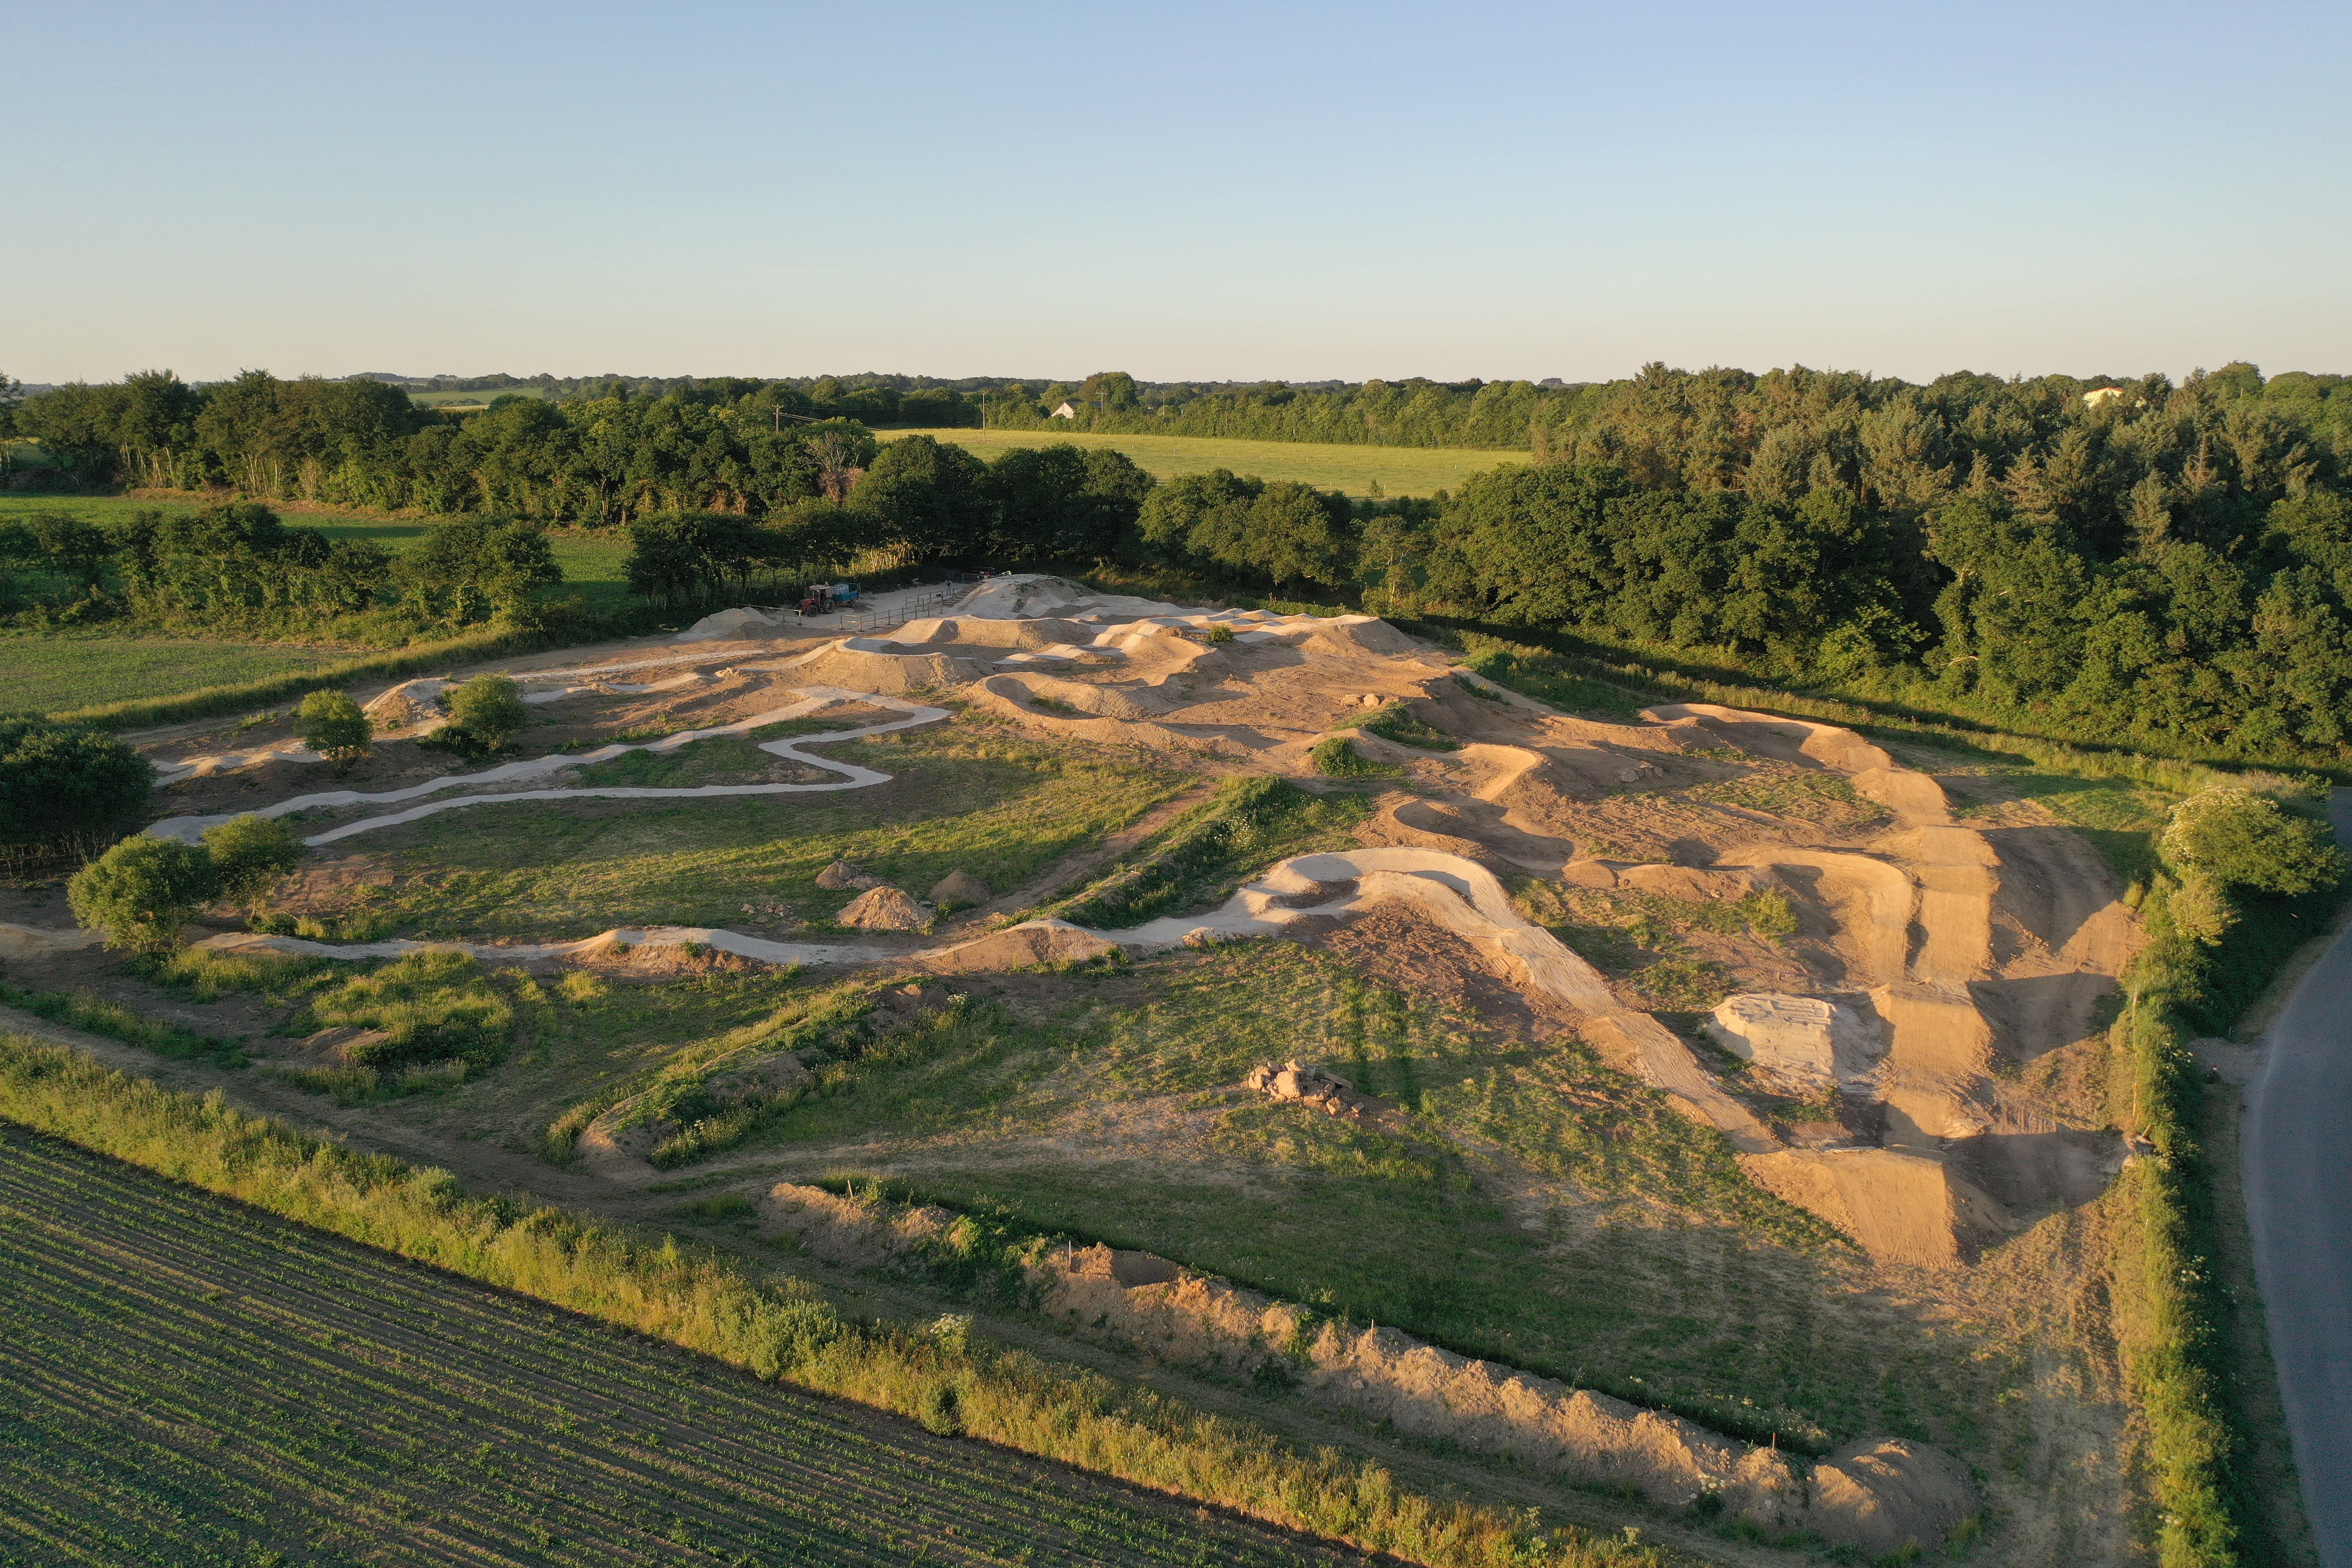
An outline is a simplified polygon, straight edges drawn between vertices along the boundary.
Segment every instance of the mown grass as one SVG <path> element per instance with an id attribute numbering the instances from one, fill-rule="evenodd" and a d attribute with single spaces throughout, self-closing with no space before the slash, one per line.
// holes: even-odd
<path id="1" fill-rule="evenodd" d="M 467 1195 L 448 1174 L 308 1139 L 279 1124 L 96 1068 L 68 1052 L 16 1037 L 0 1037 L 0 1116 L 323 1230 L 684 1347 L 768 1380 L 780 1379 L 893 1412 L 927 1415 L 976 1437 L 1444 1568 L 1660 1562 L 1654 1552 L 1601 1547 L 1531 1511 L 1507 1517 L 1407 1492 L 1386 1472 L 1328 1449 L 1304 1455 L 1246 1422 L 1202 1415 L 1170 1399 L 992 1348 L 965 1326 L 935 1333 L 850 1324 L 795 1281 L 754 1278 L 730 1265 L 554 1210 Z M 412 1460 L 477 1465 L 517 1509 L 519 1478 L 472 1442 L 483 1423 L 460 1420 L 466 1453 L 409 1450 Z M 480 1354 L 512 1353 L 519 1331 L 475 1327 L 455 1304 L 422 1319 Z M 336 1441 L 346 1435 L 317 1423 L 312 1405 L 292 1390 L 273 1419 L 272 1450 L 310 1433 Z M 670 1506 L 628 1522 L 693 1530 L 675 1507 L 681 1466 L 648 1464 L 665 1477 Z M 957 1460 L 945 1451 L 937 1459 L 898 1461 L 885 1489 L 904 1496 L 908 1473 L 941 1474 Z M 660 1458 L 662 1434 L 630 1433 L 633 1465 Z M 509 1421 L 517 1399 L 542 1399 L 537 1390 L 502 1394 L 499 1421 Z M 689 1401 L 677 1436 L 701 1426 Z M 963 1490 L 1000 1496 L 1008 1489 L 982 1481 Z M 567 1384 L 585 1345 L 564 1372 L 538 1384 Z M 433 1437 L 446 1444 L 446 1413 L 437 1410 Z M 346 1259 L 341 1274 L 382 1277 Z M 270 1310 L 267 1297 L 236 1317 Z M 186 1521 L 184 1503 L 165 1517 Z"/>
<path id="2" fill-rule="evenodd" d="M 895 1183 L 899 1192 L 996 1215 L 1021 1229 L 1143 1248 L 1355 1321 L 1392 1324 L 1453 1348 L 1679 1411 L 1713 1426 L 1809 1447 L 1888 1428 L 1951 1441 L 1976 1388 L 1973 1372 L 1896 1323 L 1834 1309 L 1860 1266 L 1823 1226 L 1752 1185 L 1724 1142 L 1571 1040 L 1517 1045 L 1459 1014 L 1383 987 L 1346 962 L 1289 942 L 1265 942 L 1142 959 L 1130 973 L 1070 976 L 1056 1001 L 976 1000 L 874 1033 L 859 1048 L 818 1064 L 816 1084 L 729 1157 L 768 1173 Z M 1296 1057 L 1329 1067 L 1407 1115 L 1360 1125 L 1235 1089 L 1250 1065 Z M 1884 1369 L 1871 1380 L 1849 1375 L 1856 1363 Z"/>
<path id="3" fill-rule="evenodd" d="M 1530 458 L 1525 450 L 1393 447 L 1143 435 L 1094 434 L 1052 430 L 987 431 L 967 428 L 878 431 L 884 442 L 918 434 L 965 447 L 990 460 L 1009 449 L 1065 443 L 1118 450 L 1161 480 L 1222 468 L 1269 480 L 1289 480 L 1357 496 L 1424 496 L 1456 488 L 1469 476 L 1506 464 L 1526 464 Z"/>
<path id="4" fill-rule="evenodd" d="M 857 890 L 818 889 L 815 876 L 838 858 L 919 894 L 958 868 L 1001 891 L 1023 886 L 1066 854 L 1124 826 L 1187 782 L 1173 767 L 1122 752 L 1074 743 L 1029 742 L 981 726 L 957 727 L 845 743 L 827 753 L 895 775 L 891 785 L 799 795 L 699 800 L 674 806 L 650 802 L 505 805 L 473 808 L 380 833 L 371 842 L 404 876 L 397 888 L 360 894 L 338 914 L 345 934 L 586 934 L 618 924 L 729 924 L 741 920 L 747 903 L 791 906 L 810 921 L 827 921 Z"/>

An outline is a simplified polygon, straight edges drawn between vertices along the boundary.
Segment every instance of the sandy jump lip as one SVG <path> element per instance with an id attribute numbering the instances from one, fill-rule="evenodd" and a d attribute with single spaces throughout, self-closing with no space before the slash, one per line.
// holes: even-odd
<path id="1" fill-rule="evenodd" d="M 301 795 L 253 811 L 174 818 L 152 824 L 145 831 L 152 836 L 194 845 L 205 830 L 245 815 L 273 817 L 309 808 L 393 804 L 457 787 L 545 776 L 637 751 L 661 754 L 705 738 L 740 734 L 803 716 L 836 701 L 855 701 L 899 711 L 907 717 L 850 729 L 761 742 L 761 751 L 841 775 L 838 780 L 811 784 L 781 783 L 671 788 L 621 786 L 597 788 L 559 787 L 446 799 L 338 826 L 301 840 L 312 848 L 360 833 L 404 824 L 441 811 L 490 804 L 574 798 L 668 799 L 824 792 L 866 787 L 888 782 L 892 775 L 803 752 L 801 747 L 840 742 L 911 728 L 950 718 L 949 710 L 887 697 L 825 686 L 801 687 L 801 701 L 723 726 L 683 731 L 646 743 L 614 743 L 588 752 L 527 759 L 476 773 L 453 775 L 392 792 L 331 791 Z"/>

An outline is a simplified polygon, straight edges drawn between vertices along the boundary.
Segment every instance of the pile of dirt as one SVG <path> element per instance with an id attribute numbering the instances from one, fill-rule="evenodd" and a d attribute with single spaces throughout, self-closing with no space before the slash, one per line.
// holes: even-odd
<path id="1" fill-rule="evenodd" d="M 1862 1439 L 1841 1447 L 1813 1467 L 1806 1524 L 1830 1540 L 1850 1542 L 1873 1554 L 1888 1556 L 1931 1550 L 1976 1510 L 1975 1489 L 1966 1464 L 1924 1444 L 1888 1437 Z"/>
<path id="2" fill-rule="evenodd" d="M 1243 1087 L 1276 1100 L 1301 1102 L 1336 1117 L 1360 1117 L 1375 1102 L 1357 1091 L 1351 1082 L 1318 1067 L 1304 1064 L 1295 1058 L 1279 1068 L 1261 1063 L 1244 1077 Z"/>
<path id="3" fill-rule="evenodd" d="M 859 896 L 835 916 L 836 923 L 856 929 L 898 931 L 919 931 L 929 923 L 932 912 L 894 886 L 876 885 Z"/>
<path id="4" fill-rule="evenodd" d="M 987 885 L 960 867 L 937 883 L 927 895 L 929 902 L 942 908 L 967 907 L 986 902 L 992 895 Z"/>
<path id="5" fill-rule="evenodd" d="M 1833 1085 L 1862 1085 L 1885 1047 L 1853 1010 L 1821 997 L 1769 993 L 1743 993 L 1724 999 L 1703 1026 L 1709 1035 L 1732 1053 L 1751 1064 L 1750 1076 L 1771 1091 L 1806 1098 Z"/>
<path id="6" fill-rule="evenodd" d="M 922 963 L 939 973 L 1002 972 L 1049 965 L 1088 963 L 1118 952 L 1118 944 L 1060 920 L 1038 920 L 1010 926 L 974 940 L 921 955 Z"/>
<path id="7" fill-rule="evenodd" d="M 902 695 L 909 691 L 968 684 L 990 674 L 989 666 L 978 660 L 942 653 L 911 651 L 877 638 L 853 637 L 824 647 L 796 662 L 793 673 L 799 679 L 875 694 Z"/>
<path id="8" fill-rule="evenodd" d="M 823 869 L 814 879 L 818 888 L 832 890 L 859 889 L 871 889 L 880 885 L 878 879 L 866 875 L 851 863 L 844 859 L 836 859 Z"/>
<path id="9" fill-rule="evenodd" d="M 1728 1516 L 1768 1529 L 1811 1528 L 1830 1541 L 1878 1552 L 1937 1546 L 1976 1506 L 1967 1466 L 1925 1445 L 1879 1437 L 1849 1444 L 1804 1476 L 1787 1453 L 1724 1437 L 1685 1419 L 1427 1344 L 1391 1328 L 1354 1328 L 1148 1254 L 1097 1246 L 1046 1252 L 1027 1268 L 1042 1310 L 1076 1331 L 1147 1347 L 1160 1359 L 1248 1377 L 1278 1360 L 1306 1400 L 1361 1414 L 1410 1436 L 1447 1441 L 1586 1482 L 1629 1489 L 1663 1507 L 1682 1508 L 1710 1495 Z M 936 1208 L 901 1207 L 780 1183 L 760 1201 L 761 1220 L 822 1258 L 858 1268 L 917 1268 L 944 1254 L 956 1217 Z"/>

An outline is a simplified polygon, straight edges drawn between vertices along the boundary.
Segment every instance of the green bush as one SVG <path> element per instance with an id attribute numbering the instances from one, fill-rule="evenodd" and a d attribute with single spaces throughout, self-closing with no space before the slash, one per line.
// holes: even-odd
<path id="1" fill-rule="evenodd" d="M 2284 814 L 2276 802 L 2239 786 L 2216 784 L 2179 803 L 2160 840 L 2161 854 L 2175 868 L 2200 875 L 2223 886 L 2247 887 L 2268 892 L 2295 895 L 2335 885 L 2344 875 L 2345 861 L 2326 823 Z"/>
<path id="2" fill-rule="evenodd" d="M 299 724 L 306 746 L 332 763 L 339 777 L 346 773 L 352 763 L 367 756 L 373 742 L 373 721 L 357 702 L 341 690 L 317 690 L 306 695 L 299 710 Z"/>
<path id="3" fill-rule="evenodd" d="M 202 832 L 201 839 L 215 877 L 216 898 L 238 906 L 250 906 L 260 895 L 299 864 L 304 851 L 299 840 L 285 822 L 247 814 Z"/>
<path id="4" fill-rule="evenodd" d="M 69 907 L 82 927 L 105 931 L 107 946 L 143 952 L 162 952 L 176 946 L 182 928 L 219 894 L 218 878 L 205 848 L 142 834 L 121 841 L 71 879 L 68 890 Z"/>
<path id="5" fill-rule="evenodd" d="M 1357 777 L 1375 774 L 1384 771 L 1357 751 L 1349 738 L 1336 735 L 1323 739 L 1309 750 L 1309 761 L 1318 774 L 1334 777 Z"/>
<path id="6" fill-rule="evenodd" d="M 87 840 L 144 811 L 155 776 L 151 765 L 120 741 L 85 730 L 62 728 L 28 715 L 0 716 L 0 848 L 23 849 Z"/>
<path id="7" fill-rule="evenodd" d="M 489 751 L 496 752 L 530 721 L 517 683 L 509 679 L 483 674 L 447 692 L 446 700 L 456 726 Z"/>

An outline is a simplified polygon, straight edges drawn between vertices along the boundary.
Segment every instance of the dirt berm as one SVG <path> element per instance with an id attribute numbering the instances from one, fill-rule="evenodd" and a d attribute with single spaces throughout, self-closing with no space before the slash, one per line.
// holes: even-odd
<path id="1" fill-rule="evenodd" d="M 1783 1452 L 1727 1438 L 1677 1417 L 1441 1349 L 1389 1328 L 1358 1329 L 1142 1253 L 1039 1245 L 1024 1269 L 1042 1310 L 1077 1333 L 1118 1338 L 1173 1362 L 1251 1376 L 1269 1367 L 1287 1375 L 1305 1397 L 1391 1424 L 1398 1432 L 1502 1456 L 1589 1484 L 1632 1488 L 1657 1505 L 1681 1508 L 1711 1494 L 1731 1516 L 1771 1531 L 1804 1528 L 1875 1553 L 1937 1546 L 1977 1505 L 1965 1466 L 1927 1446 L 1879 1437 L 1849 1445 L 1806 1470 Z M 951 1257 L 958 1216 L 939 1208 L 892 1205 L 780 1183 L 758 1205 L 763 1228 L 791 1235 L 813 1255 L 850 1267 L 907 1270 Z"/>

